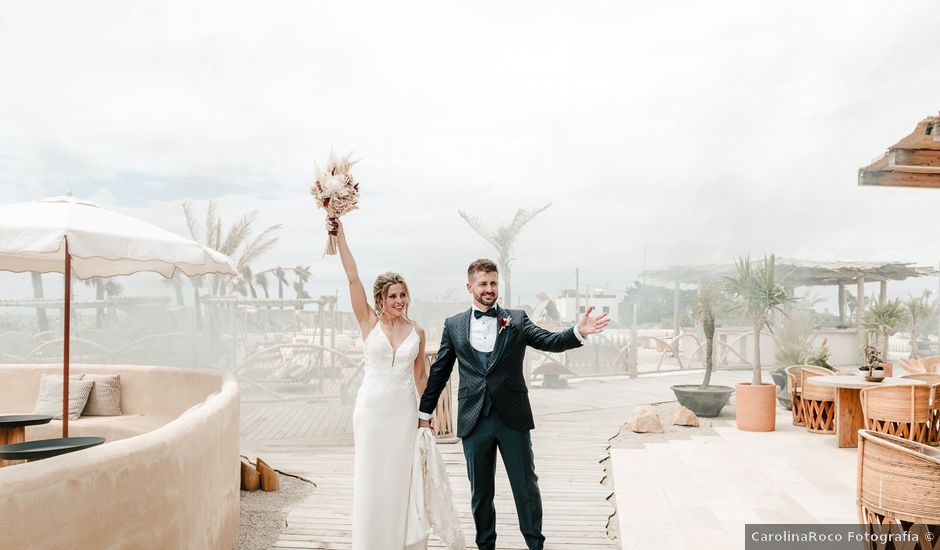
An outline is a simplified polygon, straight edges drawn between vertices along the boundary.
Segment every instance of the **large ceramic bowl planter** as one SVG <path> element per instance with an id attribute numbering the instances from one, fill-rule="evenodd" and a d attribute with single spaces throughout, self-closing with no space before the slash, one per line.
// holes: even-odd
<path id="1" fill-rule="evenodd" d="M 719 416 L 723 407 L 727 404 L 734 389 L 728 386 L 713 385 L 705 386 L 698 384 L 691 385 L 675 385 L 671 387 L 679 403 L 693 411 L 698 417 L 715 417 Z"/>

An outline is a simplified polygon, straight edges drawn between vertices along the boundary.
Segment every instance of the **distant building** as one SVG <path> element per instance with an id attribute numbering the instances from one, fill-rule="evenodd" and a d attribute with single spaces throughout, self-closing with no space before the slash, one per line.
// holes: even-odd
<path id="1" fill-rule="evenodd" d="M 593 306 L 595 310 L 592 315 L 596 316 L 602 313 L 607 313 L 613 323 L 621 323 L 621 314 L 619 305 L 623 298 L 612 294 L 597 292 L 581 293 L 579 301 L 574 289 L 564 289 L 555 301 L 561 320 L 574 320 L 576 316 L 575 312 L 576 302 L 580 302 L 577 317 L 586 312 L 587 307 Z"/>

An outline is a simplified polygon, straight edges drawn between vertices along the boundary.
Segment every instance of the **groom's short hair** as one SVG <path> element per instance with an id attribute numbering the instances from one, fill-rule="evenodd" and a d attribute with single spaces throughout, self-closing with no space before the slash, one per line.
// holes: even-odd
<path id="1" fill-rule="evenodd" d="M 468 279 L 472 279 L 474 273 L 481 271 L 485 273 L 494 272 L 498 272 L 497 264 L 491 260 L 487 259 L 478 259 L 470 264 L 467 271 Z"/>

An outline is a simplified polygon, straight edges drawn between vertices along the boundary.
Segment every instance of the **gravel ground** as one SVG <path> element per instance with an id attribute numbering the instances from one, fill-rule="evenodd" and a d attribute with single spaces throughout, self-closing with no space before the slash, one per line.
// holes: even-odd
<path id="1" fill-rule="evenodd" d="M 277 539 L 278 534 L 285 527 L 289 508 L 314 492 L 317 488 L 312 482 L 288 475 L 280 475 L 280 490 L 275 492 L 256 491 L 252 492 L 241 491 L 240 508 L 240 532 L 235 546 L 235 550 L 268 550 Z"/>

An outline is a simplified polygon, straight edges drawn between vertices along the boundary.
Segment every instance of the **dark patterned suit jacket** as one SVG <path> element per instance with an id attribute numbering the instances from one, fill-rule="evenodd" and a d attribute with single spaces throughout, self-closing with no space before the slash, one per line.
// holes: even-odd
<path id="1" fill-rule="evenodd" d="M 523 370 L 523 362 L 527 345 L 548 352 L 561 352 L 581 346 L 573 328 L 557 333 L 551 332 L 535 325 L 522 310 L 498 308 L 498 319 L 510 318 L 509 325 L 499 331 L 487 365 L 480 364 L 479 357 L 470 344 L 470 322 L 472 309 L 446 319 L 437 358 L 430 369 L 427 387 L 421 399 L 419 409 L 428 414 L 433 413 L 440 395 L 452 372 L 455 361 L 459 364 L 458 417 L 458 437 L 466 437 L 475 427 L 483 405 L 485 392 L 489 393 L 493 409 L 502 421 L 511 428 L 522 431 L 535 428 Z"/>

